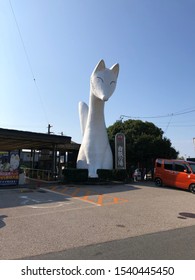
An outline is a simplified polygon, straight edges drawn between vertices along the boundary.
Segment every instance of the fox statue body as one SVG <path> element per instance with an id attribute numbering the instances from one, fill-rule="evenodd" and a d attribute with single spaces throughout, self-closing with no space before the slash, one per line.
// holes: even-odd
<path id="1" fill-rule="evenodd" d="M 110 98 L 114 91 L 116 86 L 119 69 L 119 64 L 113 65 L 110 69 L 106 68 L 103 59 L 97 65 L 94 70 L 91 76 L 90 83 L 90 89 L 89 108 L 85 102 L 79 102 L 79 112 L 81 128 L 83 137 L 78 156 L 77 161 L 77 168 L 88 169 L 89 177 L 98 177 L 97 173 L 97 169 L 113 169 L 113 158 L 110 146 L 108 139 L 104 116 L 104 103 Z"/>

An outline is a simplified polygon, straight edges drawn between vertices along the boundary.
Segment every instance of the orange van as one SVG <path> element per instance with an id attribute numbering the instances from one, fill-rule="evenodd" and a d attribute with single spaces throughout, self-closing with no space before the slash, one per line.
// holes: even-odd
<path id="1" fill-rule="evenodd" d="M 166 185 L 176 187 L 183 189 L 188 189 L 190 192 L 195 193 L 195 162 L 181 160 L 163 159 L 156 159 L 155 163 L 154 176 L 155 184 L 158 186 Z"/>

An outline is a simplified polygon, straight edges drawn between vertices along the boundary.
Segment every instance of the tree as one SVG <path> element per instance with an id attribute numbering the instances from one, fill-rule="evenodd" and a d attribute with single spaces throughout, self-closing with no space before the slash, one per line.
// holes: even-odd
<path id="1" fill-rule="evenodd" d="M 126 154 L 127 168 L 134 167 L 140 167 L 150 169 L 154 166 L 154 160 L 157 158 L 177 158 L 179 153 L 172 147 L 171 141 L 167 138 L 163 136 L 164 132 L 159 128 L 150 122 L 144 122 L 140 120 L 128 120 L 124 122 L 120 121 L 115 122 L 114 124 L 107 128 L 108 135 L 112 150 L 114 155 L 115 137 L 116 133 L 121 132 L 125 134 L 126 138 Z"/>

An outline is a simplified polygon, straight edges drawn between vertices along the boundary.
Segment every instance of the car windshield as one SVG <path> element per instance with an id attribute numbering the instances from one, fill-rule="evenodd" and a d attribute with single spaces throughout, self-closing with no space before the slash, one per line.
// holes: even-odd
<path id="1" fill-rule="evenodd" d="M 195 163 L 189 163 L 190 166 L 194 174 L 195 174 Z"/>

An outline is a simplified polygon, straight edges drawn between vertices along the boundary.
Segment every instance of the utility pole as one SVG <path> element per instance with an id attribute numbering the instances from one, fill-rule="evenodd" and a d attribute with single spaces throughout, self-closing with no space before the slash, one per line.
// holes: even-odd
<path id="1" fill-rule="evenodd" d="M 50 131 L 51 127 L 54 127 L 49 124 L 48 125 L 48 134 L 51 134 L 51 129 Z"/>

